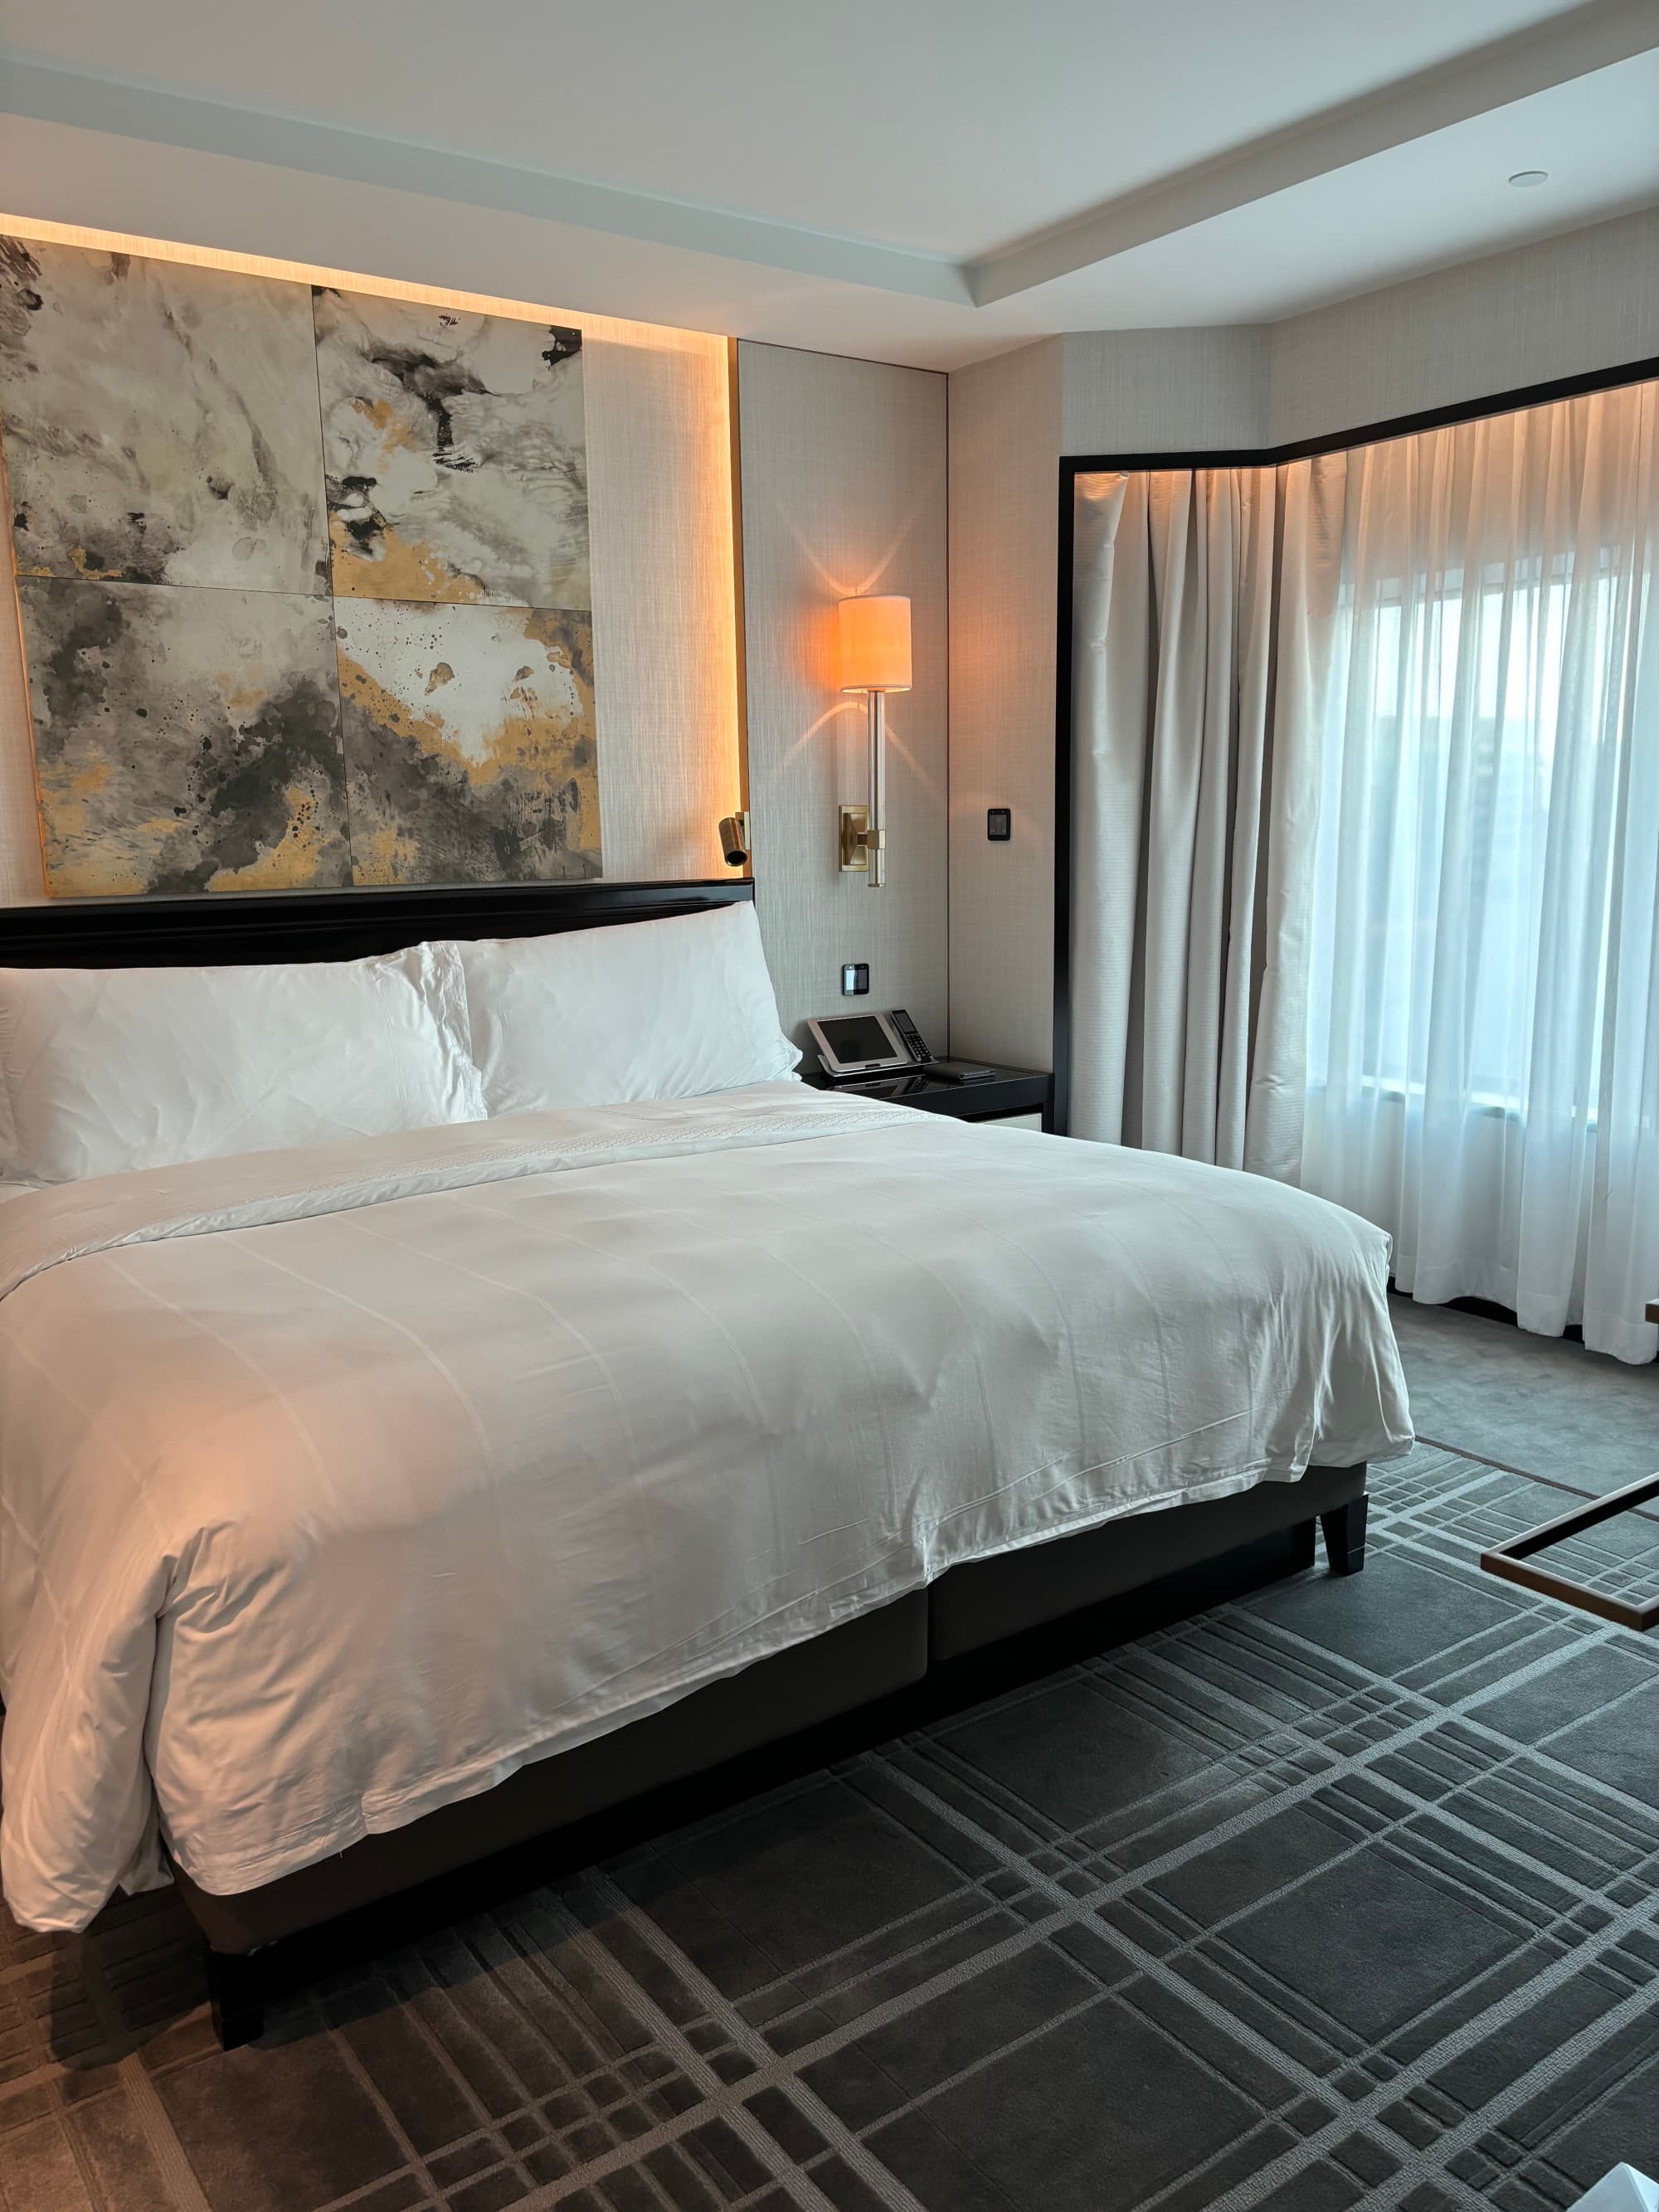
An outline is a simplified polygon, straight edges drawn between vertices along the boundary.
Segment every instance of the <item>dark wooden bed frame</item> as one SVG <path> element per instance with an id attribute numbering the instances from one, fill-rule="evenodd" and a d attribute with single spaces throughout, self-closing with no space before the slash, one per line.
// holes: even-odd
<path id="1" fill-rule="evenodd" d="M 1316 1519 L 1334 1575 L 1364 1565 L 1366 1468 L 1310 1468 L 1303 1480 L 1143 1515 L 951 1570 L 933 1583 L 603 1737 L 526 1766 L 502 1784 L 254 1890 L 230 1897 L 209 1894 L 174 1868 L 183 1901 L 206 1936 L 215 2024 L 227 2049 L 260 2035 L 266 1996 L 364 1948 L 532 1881 L 708 1805 L 730 1800 L 847 1747 L 882 1735 L 1083 1649 L 1098 1649 L 1146 1624 L 1312 1565 Z M 402 948 L 426 939 L 535 935 L 685 915 L 753 899 L 751 881 L 727 881 L 373 890 L 130 901 L 55 902 L 0 915 L 0 966 L 143 966 L 348 959 Z"/>

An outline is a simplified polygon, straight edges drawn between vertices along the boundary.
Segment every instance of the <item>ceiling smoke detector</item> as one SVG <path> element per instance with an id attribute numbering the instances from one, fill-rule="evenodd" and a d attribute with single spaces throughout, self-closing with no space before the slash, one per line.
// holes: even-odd
<path id="1" fill-rule="evenodd" d="M 1518 188 L 1529 188 L 1542 185 L 1548 181 L 1548 172 L 1541 169 L 1525 169 L 1511 174 L 1507 180 L 1510 185 Z"/>

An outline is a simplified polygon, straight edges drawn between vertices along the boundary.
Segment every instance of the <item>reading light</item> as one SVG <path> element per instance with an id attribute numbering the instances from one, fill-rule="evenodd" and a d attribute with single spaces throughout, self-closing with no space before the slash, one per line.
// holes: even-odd
<path id="1" fill-rule="evenodd" d="M 879 888 L 884 884 L 884 695 L 910 689 L 912 678 L 910 600 L 902 595 L 875 594 L 844 599 L 839 604 L 840 670 L 842 691 L 866 693 L 868 709 L 870 795 L 868 806 L 842 805 L 839 811 L 841 866 L 843 872 L 867 872 L 869 888 Z"/>

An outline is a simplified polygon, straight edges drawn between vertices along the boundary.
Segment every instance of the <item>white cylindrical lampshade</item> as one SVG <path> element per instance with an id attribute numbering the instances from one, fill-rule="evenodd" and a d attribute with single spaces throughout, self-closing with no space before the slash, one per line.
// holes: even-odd
<path id="1" fill-rule="evenodd" d="M 908 690 L 912 681 L 910 600 L 902 595 L 866 595 L 842 599 L 839 604 L 841 687 L 845 691 Z"/>

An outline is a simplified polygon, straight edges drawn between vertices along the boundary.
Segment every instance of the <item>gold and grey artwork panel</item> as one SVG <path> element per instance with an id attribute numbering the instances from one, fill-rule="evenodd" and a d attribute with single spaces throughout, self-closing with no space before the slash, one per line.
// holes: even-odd
<path id="1" fill-rule="evenodd" d="M 328 590 L 325 517 L 309 287 L 297 283 L 144 258 L 0 238 L 0 413 L 3 413 L 15 561 L 18 575 L 325 595 Z"/>
<path id="2" fill-rule="evenodd" d="M 570 610 L 591 608 L 581 332 L 572 328 L 319 288 L 313 301 L 333 586 L 337 595 L 410 601 L 478 602 Z"/>
<path id="3" fill-rule="evenodd" d="M 360 884 L 544 881 L 595 878 L 602 872 L 598 781 L 594 742 L 591 617 L 586 611 L 507 608 L 475 604 L 399 604 L 364 599 L 337 602 L 337 638 L 355 878 Z"/>
<path id="4" fill-rule="evenodd" d="M 63 896 L 335 886 L 351 880 L 331 602 L 305 595 L 24 578 L 19 581 L 48 890 Z"/>
<path id="5" fill-rule="evenodd" d="M 599 873 L 581 332 L 572 327 L 321 289 L 244 272 L 0 237 L 0 398 L 48 890 L 58 895 L 143 894 L 392 882 L 552 880 Z"/>

